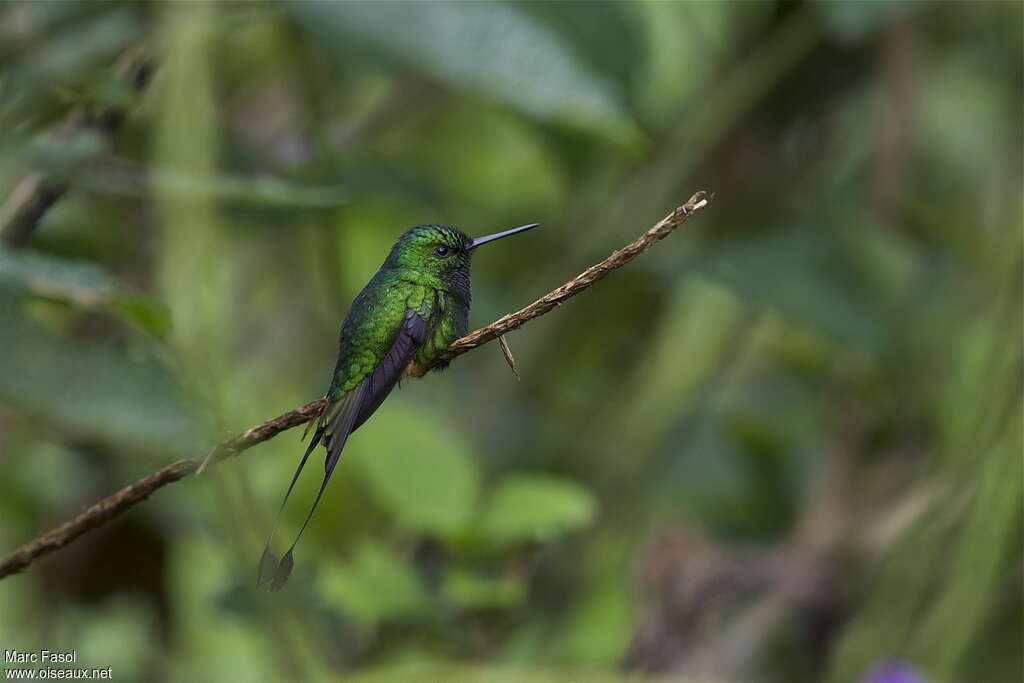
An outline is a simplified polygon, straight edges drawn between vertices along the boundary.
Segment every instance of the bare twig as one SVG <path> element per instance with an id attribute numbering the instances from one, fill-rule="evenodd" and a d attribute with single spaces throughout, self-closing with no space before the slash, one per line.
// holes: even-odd
<path id="1" fill-rule="evenodd" d="M 22 571 L 40 557 L 63 547 L 89 531 L 100 526 L 146 499 L 158 489 L 195 473 L 203 465 L 210 465 L 237 454 L 282 432 L 307 422 L 322 411 L 324 399 L 320 398 L 258 425 L 236 437 L 221 443 L 207 457 L 180 460 L 143 478 L 94 504 L 72 519 L 23 545 L 0 561 L 0 579 Z M 541 316 L 598 281 L 612 271 L 624 265 L 662 239 L 694 213 L 707 206 L 710 200 L 706 193 L 698 192 L 683 205 L 676 209 L 631 243 L 533 303 L 453 342 L 433 367 L 438 367 L 473 349 L 483 345 L 537 317 Z"/>
<path id="2" fill-rule="evenodd" d="M 27 242 L 45 214 L 68 190 L 69 184 L 66 178 L 52 176 L 40 171 L 34 171 L 27 174 L 18 184 L 7 200 L 0 208 L 0 242 L 12 247 L 22 246 Z M 86 128 L 98 131 L 108 143 L 124 121 L 124 111 L 115 105 L 91 109 L 84 105 L 78 105 L 71 110 L 52 134 L 58 139 L 67 139 Z M 152 71 L 152 63 L 142 47 L 136 47 L 123 54 L 114 67 L 115 76 L 132 90 L 139 93 L 149 82 Z"/>
<path id="3" fill-rule="evenodd" d="M 517 380 L 521 380 L 517 367 L 516 362 L 510 348 L 505 335 L 499 335 L 498 339 L 501 351 L 509 367 Z"/>

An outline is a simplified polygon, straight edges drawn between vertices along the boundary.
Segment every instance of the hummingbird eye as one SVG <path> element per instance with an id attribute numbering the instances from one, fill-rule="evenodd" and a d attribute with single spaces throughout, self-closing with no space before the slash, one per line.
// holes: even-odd
<path id="1" fill-rule="evenodd" d="M 444 245 L 440 245 L 435 248 L 434 252 L 438 257 L 442 258 L 447 257 L 450 251 L 448 247 Z"/>

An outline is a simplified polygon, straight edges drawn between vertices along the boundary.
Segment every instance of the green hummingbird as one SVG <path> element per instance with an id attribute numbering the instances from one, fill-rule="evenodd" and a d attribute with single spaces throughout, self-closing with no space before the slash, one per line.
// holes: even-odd
<path id="1" fill-rule="evenodd" d="M 438 224 L 416 225 L 400 235 L 380 268 L 355 298 L 340 328 L 339 352 L 323 412 L 310 423 L 316 426 L 284 497 L 260 561 L 257 585 L 269 585 L 270 590 L 279 590 L 290 575 L 294 562 L 293 550 L 316 509 L 349 436 L 374 413 L 402 377 L 421 376 L 431 369 L 440 352 L 467 332 L 471 295 L 470 268 L 473 251 L 480 245 L 537 227 L 537 222 L 475 239 L 452 227 Z M 325 472 L 319 491 L 296 537 L 280 562 L 269 549 L 288 498 L 311 453 L 321 442 L 326 447 Z"/>

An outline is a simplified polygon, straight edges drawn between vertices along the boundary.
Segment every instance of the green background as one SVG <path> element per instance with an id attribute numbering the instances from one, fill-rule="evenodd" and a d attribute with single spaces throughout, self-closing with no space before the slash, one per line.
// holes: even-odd
<path id="1" fill-rule="evenodd" d="M 705 681 L 856 681 L 893 659 L 934 681 L 1021 681 L 1022 605 L 1022 4 L 1009 2 L 263 3 L 35 3 L 0 6 L 0 202 L 32 171 L 71 183 L 25 244 L 0 249 L 0 553 L 7 552 L 132 480 L 322 394 L 330 377 L 340 319 L 399 233 L 412 224 L 443 221 L 476 236 L 537 220 L 544 227 L 480 251 L 475 258 L 473 328 L 529 303 L 638 235 L 699 189 L 716 193 L 710 206 L 649 252 L 567 304 L 508 336 L 523 380 L 516 381 L 493 343 L 458 359 L 445 373 L 406 383 L 352 439 L 281 593 L 255 591 L 256 559 L 302 446 L 297 429 L 158 493 L 148 502 L 0 584 L 0 648 L 77 650 L 79 667 L 111 667 L 116 681 L 618 681 L 646 674 Z M 90 127 L 60 134 L 60 122 L 72 108 L 123 107 L 128 115 L 111 141 Z M 113 62 L 141 44 L 158 64 L 151 85 L 139 96 L 113 77 Z M 315 490 L 319 461 L 294 494 L 284 528 L 295 528 Z"/>

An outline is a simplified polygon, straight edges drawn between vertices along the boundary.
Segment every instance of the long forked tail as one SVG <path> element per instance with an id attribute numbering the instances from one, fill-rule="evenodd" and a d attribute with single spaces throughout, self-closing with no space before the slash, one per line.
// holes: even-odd
<path id="1" fill-rule="evenodd" d="M 294 564 L 293 551 L 310 520 L 325 490 L 349 435 L 353 429 L 363 398 L 366 380 L 329 406 L 319 420 L 317 427 L 295 472 L 279 509 L 259 563 L 257 586 L 266 586 L 272 591 L 277 591 L 284 585 L 291 573 Z M 316 447 L 322 441 L 328 450 L 323 480 L 316 497 L 297 535 L 279 562 L 270 549 L 281 515 L 298 478 L 310 455 Z"/>

